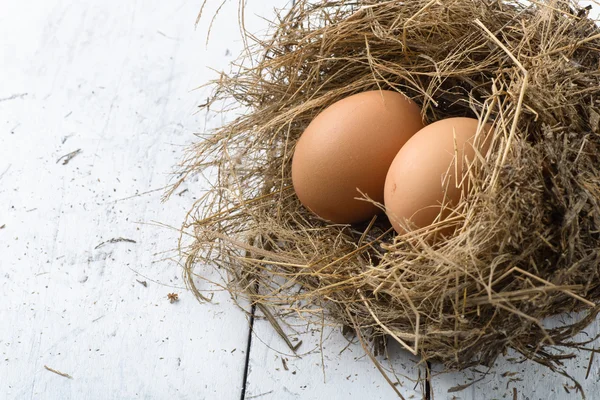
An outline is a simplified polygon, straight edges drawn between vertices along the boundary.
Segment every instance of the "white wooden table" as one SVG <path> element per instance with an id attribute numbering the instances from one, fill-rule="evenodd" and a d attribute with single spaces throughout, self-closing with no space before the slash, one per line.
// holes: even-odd
<path id="1" fill-rule="evenodd" d="M 193 29 L 201 1 L 140 0 L 136 1 L 4 0 L 0 10 L 0 399 L 297 399 L 396 398 L 357 343 L 349 344 L 336 327 L 324 332 L 323 358 L 319 352 L 321 334 L 309 328 L 297 336 L 304 342 L 299 357 L 292 356 L 265 320 L 256 319 L 250 347 L 247 315 L 237 308 L 227 294 L 205 284 L 202 288 L 214 294 L 214 304 L 200 304 L 184 289 L 175 251 L 177 232 L 164 225 L 177 227 L 204 184 L 201 180 L 190 181 L 167 204 L 160 203 L 163 188 L 170 182 L 173 169 L 194 134 L 217 126 L 223 121 L 195 111 L 208 92 L 191 90 L 217 75 L 210 69 L 223 70 L 243 46 L 237 28 L 237 1 L 226 2 L 213 26 L 209 46 L 205 45 L 209 17 Z M 529 364 L 514 366 L 501 362 L 492 374 L 464 392 L 448 393 L 448 388 L 465 382 L 465 374 L 442 375 L 433 379 L 430 392 L 413 382 L 420 372 L 414 357 L 394 350 L 392 365 L 405 398 L 465 399 L 512 398 L 515 387 L 520 399 L 567 399 L 562 379 Z M 249 1 L 245 23 L 254 33 L 263 31 L 275 5 L 285 7 L 286 0 Z M 596 364 L 584 385 L 591 399 L 599 378 Z M 580 377 L 585 374 L 587 359 L 571 362 L 570 369 Z M 522 381 L 512 381 L 509 372 L 527 369 Z M 210 1 L 205 15 L 212 15 L 220 2 Z M 166 295 L 177 292 L 180 301 L 170 304 Z"/>

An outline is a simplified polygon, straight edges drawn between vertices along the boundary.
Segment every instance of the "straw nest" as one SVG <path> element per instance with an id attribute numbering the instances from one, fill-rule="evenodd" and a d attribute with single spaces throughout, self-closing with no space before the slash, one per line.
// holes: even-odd
<path id="1" fill-rule="evenodd" d="M 183 166 L 183 179 L 199 171 L 212 177 L 212 187 L 193 207 L 183 229 L 194 237 L 194 243 L 185 249 L 187 279 L 197 296 L 202 296 L 192 279 L 208 264 L 227 272 L 227 290 L 244 295 L 264 310 L 278 331 L 286 316 L 321 319 L 353 328 L 361 339 L 390 338 L 423 359 L 443 362 L 447 368 L 464 368 L 479 364 L 490 365 L 498 355 L 510 348 L 536 361 L 557 369 L 565 355 L 555 351 L 559 346 L 582 347 L 571 340 L 597 316 L 600 288 L 600 30 L 588 15 L 589 10 L 567 0 L 539 0 L 524 4 L 518 1 L 436 0 L 384 1 L 297 1 L 292 9 L 277 15 L 267 39 L 246 35 L 247 47 L 235 69 L 212 83 L 214 91 L 206 107 L 239 107 L 239 117 L 202 137 L 190 150 Z M 397 236 L 384 215 L 361 225 L 332 225 L 314 216 L 299 203 L 291 184 L 290 166 L 295 143 L 307 125 L 323 109 L 346 96 L 373 89 L 397 90 L 411 97 L 420 107 L 427 123 L 451 116 L 470 116 L 494 125 L 493 148 L 471 173 L 472 189 L 455 210 L 461 225 L 453 237 L 437 244 L 423 239 L 426 231 Z M 574 322 L 549 329 L 542 320 L 563 312 L 580 312 Z"/>

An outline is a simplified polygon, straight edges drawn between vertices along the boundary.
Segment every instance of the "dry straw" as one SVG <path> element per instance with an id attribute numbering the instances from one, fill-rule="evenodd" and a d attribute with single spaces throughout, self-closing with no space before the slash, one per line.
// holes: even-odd
<path id="1" fill-rule="evenodd" d="M 212 189 L 193 206 L 183 229 L 194 236 L 194 244 L 185 248 L 187 281 L 199 296 L 193 279 L 209 264 L 228 272 L 228 290 L 249 298 L 265 311 L 278 331 L 285 314 L 320 320 L 323 309 L 327 320 L 354 328 L 362 338 L 392 338 L 409 351 L 453 369 L 491 363 L 508 348 L 558 371 L 565 356 L 557 347 L 582 348 L 571 340 L 597 316 L 600 294 L 600 30 L 584 8 L 566 0 L 510 1 L 444 0 L 299 2 L 272 22 L 270 37 L 261 40 L 247 34 L 247 48 L 234 72 L 213 82 L 214 93 L 206 107 L 237 105 L 243 110 L 239 117 L 207 135 L 190 149 L 182 171 L 184 178 L 199 171 L 214 176 Z M 471 116 L 494 125 L 493 148 L 470 169 L 472 189 L 457 208 L 455 217 L 427 230 L 396 236 L 384 216 L 361 225 L 331 225 L 315 217 L 299 204 L 291 185 L 290 168 L 295 142 L 309 122 L 328 105 L 347 96 L 378 88 L 403 92 L 421 106 L 426 123 L 452 116 Z M 448 223 L 459 224 L 456 236 L 434 245 L 424 237 Z M 543 319 L 560 313 L 580 311 L 575 322 L 549 329 Z"/>

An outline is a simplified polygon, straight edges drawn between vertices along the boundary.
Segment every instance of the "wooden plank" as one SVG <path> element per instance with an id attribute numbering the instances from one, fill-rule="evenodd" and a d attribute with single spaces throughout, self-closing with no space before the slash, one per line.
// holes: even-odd
<path id="1" fill-rule="evenodd" d="M 222 70 L 242 48 L 237 29 L 237 3 L 226 1 L 212 29 L 209 47 L 203 45 L 210 20 L 205 18 L 196 31 L 193 25 L 199 6 L 196 2 L 145 0 L 141 2 L 84 2 L 30 0 L 4 3 L 0 19 L 0 180 L 0 399 L 57 399 L 202 398 L 237 399 L 241 394 L 247 336 L 247 320 L 223 292 L 213 292 L 216 305 L 200 306 L 184 288 L 173 259 L 177 231 L 149 224 L 154 220 L 177 226 L 203 185 L 201 179 L 191 181 L 165 206 L 159 202 L 161 190 L 172 178 L 168 175 L 192 133 L 220 125 L 221 119 L 193 113 L 208 92 L 190 90 L 216 75 L 202 65 Z M 318 351 L 321 335 L 311 330 L 297 337 L 305 342 L 295 358 L 265 320 L 256 320 L 245 398 L 277 399 L 296 398 L 315 399 L 349 397 L 394 398 L 394 394 L 357 344 L 348 345 L 337 329 L 327 329 L 324 344 L 325 378 Z M 565 379 L 534 365 L 499 361 L 491 375 L 465 391 L 448 393 L 448 389 L 467 382 L 468 373 L 435 376 L 432 383 L 434 399 L 512 399 L 516 388 L 518 398 L 562 399 L 579 397 Z M 391 359 L 405 398 L 422 398 L 423 390 L 412 382 L 419 374 L 415 359 L 396 348 Z M 588 356 L 567 362 L 566 367 L 581 383 L 591 399 L 600 378 L 597 358 L 585 380 Z M 258 16 L 271 16 L 272 2 L 249 2 L 246 23 L 253 32 L 264 28 Z M 220 2 L 209 2 L 205 15 L 212 16 Z M 170 304 L 166 295 L 177 292 L 180 301 Z M 590 336 L 599 332 L 597 323 L 588 332 Z"/>
<path id="2" fill-rule="evenodd" d="M 204 185 L 200 179 L 192 180 L 166 204 L 161 203 L 162 188 L 172 180 L 170 172 L 183 153 L 183 146 L 193 139 L 193 133 L 221 122 L 196 113 L 197 106 L 205 100 L 206 90 L 191 91 L 217 75 L 207 67 L 223 70 L 240 50 L 236 2 L 226 4 L 221 11 L 228 23 L 213 24 L 210 45 L 204 46 L 209 19 L 195 30 L 194 24 L 201 2 L 152 0 L 84 2 L 60 0 L 5 2 L 0 17 L 0 233 L 0 398 L 5 399 L 188 399 L 240 399 L 248 330 L 245 315 L 233 305 L 227 293 L 214 292 L 215 305 L 200 305 L 184 287 L 174 250 L 178 235 L 175 230 L 151 224 L 156 221 L 177 227 Z M 206 16 L 215 12 L 219 2 L 208 2 Z M 177 292 L 180 301 L 170 304 L 166 295 Z M 263 2 L 257 11 L 267 9 Z M 201 286 L 214 291 L 204 282 Z"/>
<path id="3" fill-rule="evenodd" d="M 247 385 L 246 399 L 256 398 L 263 399 L 337 399 L 346 398 L 385 399 L 398 398 L 394 391 L 388 384 L 365 353 L 356 338 L 344 337 L 338 327 L 326 327 L 322 337 L 318 326 L 307 326 L 301 321 L 291 321 L 292 328 L 286 326 L 286 332 L 290 333 L 293 343 L 303 340 L 295 356 L 266 320 L 257 319 L 254 326 Z M 424 368 L 417 365 L 419 359 L 390 342 L 389 349 L 389 361 L 382 356 L 378 357 L 379 362 L 384 366 L 393 382 L 398 383 L 397 388 L 406 399 L 423 399 L 423 388 L 415 383 L 420 373 L 424 375 Z M 322 343 L 323 357 L 321 355 L 321 341 L 323 337 Z"/>

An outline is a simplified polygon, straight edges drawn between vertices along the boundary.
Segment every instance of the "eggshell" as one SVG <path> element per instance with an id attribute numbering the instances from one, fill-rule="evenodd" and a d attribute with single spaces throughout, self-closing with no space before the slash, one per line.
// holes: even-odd
<path id="1" fill-rule="evenodd" d="M 345 98 L 333 104 L 320 113 L 308 126 L 296 144 L 292 162 L 292 179 L 294 188 L 299 199 L 303 205 L 322 218 L 335 223 L 353 223 L 369 219 L 381 210 L 368 201 L 354 199 L 361 196 L 358 189 L 376 201 L 382 203 L 386 175 L 392 161 L 399 150 L 413 134 L 423 127 L 419 107 L 402 94 L 391 91 L 368 91 Z"/>
<path id="2" fill-rule="evenodd" d="M 467 177 L 468 167 L 475 159 L 477 153 L 473 145 L 478 126 L 478 120 L 469 118 L 450 118 L 432 123 L 415 134 L 402 148 L 392 162 L 386 178 L 384 201 L 387 215 L 395 230 L 401 234 L 405 233 L 402 223 L 415 228 L 424 228 L 430 226 L 442 212 L 439 221 L 444 220 L 451 213 L 452 207 L 458 204 L 462 195 L 467 193 L 469 184 Z M 489 125 L 485 125 L 484 140 L 478 140 L 479 153 L 484 155 L 489 146 Z M 439 232 L 443 235 L 451 234 L 455 230 L 456 226 L 450 226 Z"/>

